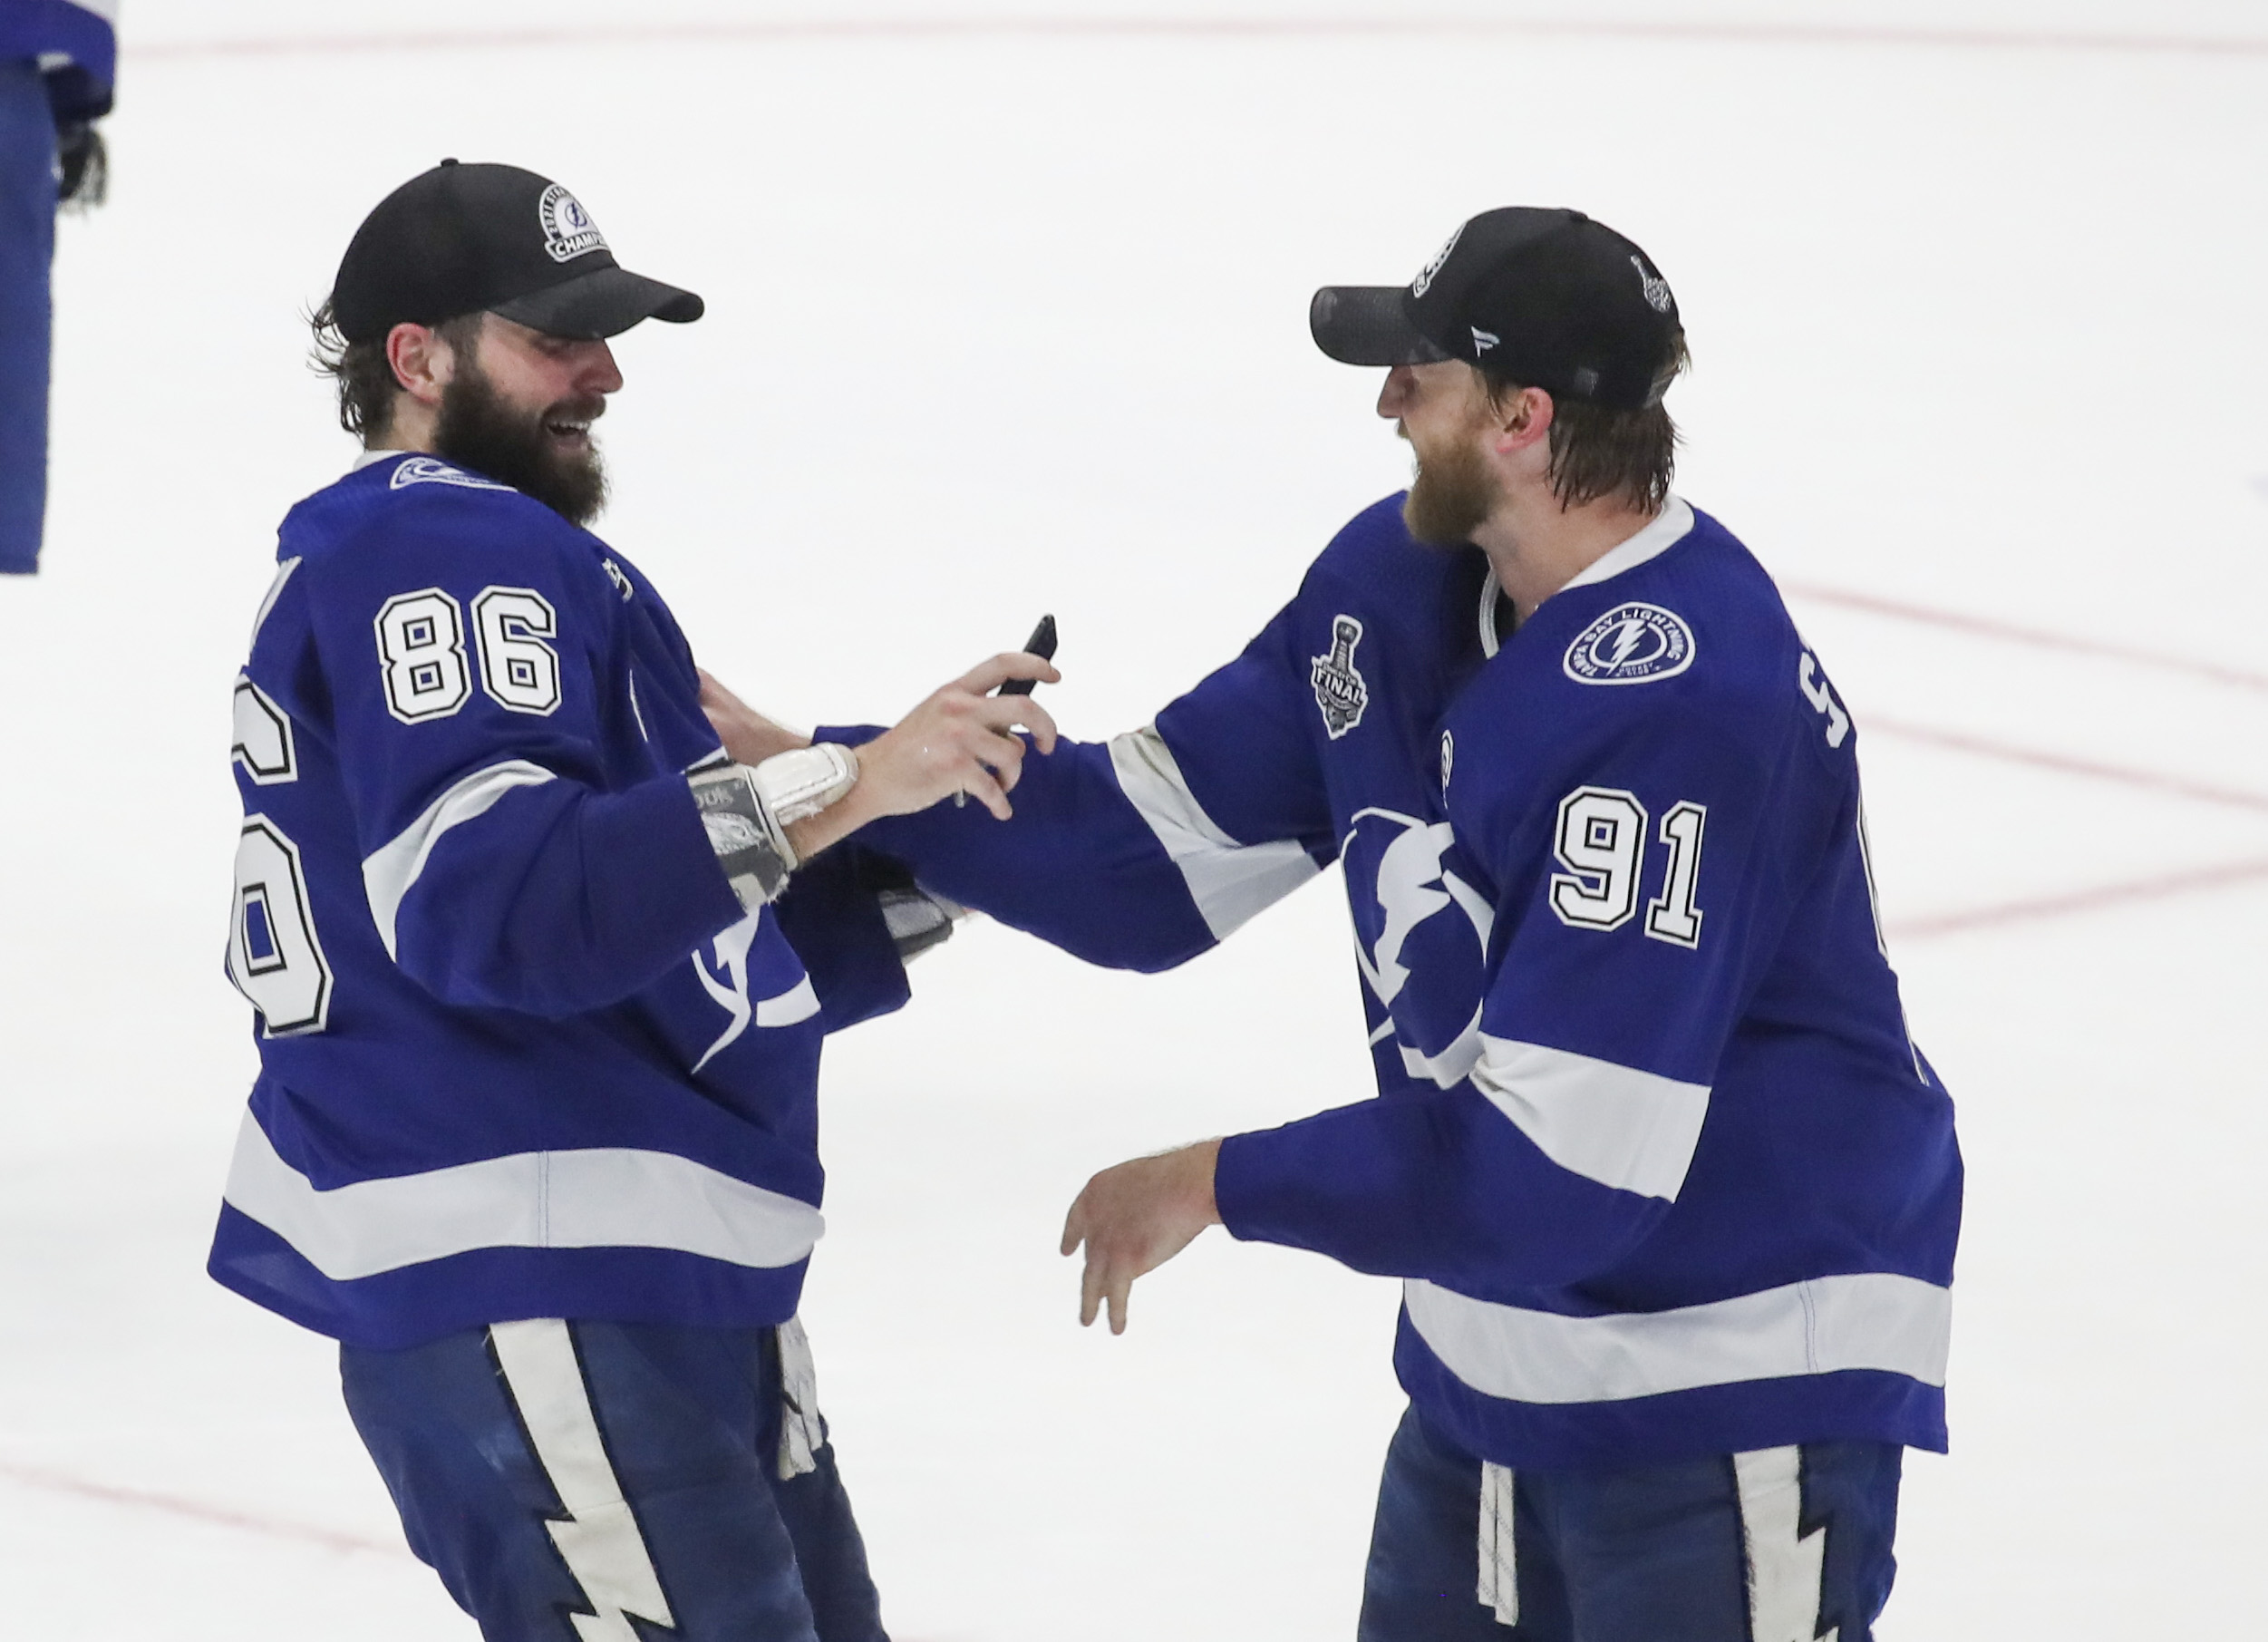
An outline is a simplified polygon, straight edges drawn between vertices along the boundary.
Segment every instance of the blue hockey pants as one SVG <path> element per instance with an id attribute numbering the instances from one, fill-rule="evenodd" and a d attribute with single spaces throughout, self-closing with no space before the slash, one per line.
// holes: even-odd
<path id="1" fill-rule="evenodd" d="M 1889 1593 L 1902 1449 L 1880 1443 L 1832 1442 L 1620 1471 L 1513 1471 L 1463 1454 L 1411 1412 L 1406 1414 L 1387 1455 L 1370 1556 L 1358 1642 L 1809 1642 L 1832 1633 L 1842 1642 L 1866 1642 Z"/>
<path id="2" fill-rule="evenodd" d="M 549 1319 L 498 1324 L 398 1352 L 342 1346 L 342 1377 L 348 1408 L 399 1509 L 412 1550 L 434 1569 L 489 1642 L 581 1642 L 589 1637 L 677 1637 L 684 1642 L 886 1642 L 864 1549 L 819 1414 L 800 1326 L 738 1329 Z"/>

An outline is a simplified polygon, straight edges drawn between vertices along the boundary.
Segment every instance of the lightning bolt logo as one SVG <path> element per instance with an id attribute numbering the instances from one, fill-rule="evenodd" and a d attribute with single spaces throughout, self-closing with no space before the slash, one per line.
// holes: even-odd
<path id="1" fill-rule="evenodd" d="M 1821 1634 L 1817 1628 L 1825 1597 L 1824 1575 L 1827 1528 L 1823 1521 L 1804 1530 L 1801 1448 L 1788 1446 L 1735 1454 L 1733 1459 L 1749 1572 L 1750 1634 L 1755 1642 L 1839 1642 L 1839 1625 Z"/>
<path id="2" fill-rule="evenodd" d="M 1633 655 L 1649 630 L 1644 623 L 1635 617 L 1624 619 L 1616 629 L 1613 651 L 1607 662 L 1608 668 L 1619 667 Z"/>
<path id="3" fill-rule="evenodd" d="M 674 1620 L 648 1548 L 607 1455 L 568 1325 L 560 1319 L 530 1319 L 490 1326 L 489 1341 L 500 1374 L 520 1415 L 527 1435 L 566 1513 L 545 1525 L 565 1564 L 579 1585 L 590 1612 L 567 1614 L 580 1642 L 640 1642 L 632 1618 L 674 1629 Z"/>

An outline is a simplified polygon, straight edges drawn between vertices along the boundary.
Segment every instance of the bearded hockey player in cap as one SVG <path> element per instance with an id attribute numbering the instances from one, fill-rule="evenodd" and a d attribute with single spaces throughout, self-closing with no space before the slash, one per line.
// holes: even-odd
<path id="1" fill-rule="evenodd" d="M 823 1035 L 904 1002 L 903 955 L 940 933 L 944 912 L 841 839 L 868 820 L 966 791 L 1004 818 L 1024 747 L 1007 729 L 1053 730 L 1028 698 L 985 695 L 1006 679 L 1057 676 L 1029 656 L 987 662 L 858 751 L 804 747 L 737 764 L 705 722 L 693 656 L 658 593 L 625 558 L 585 529 L 606 493 L 591 427 L 623 382 L 606 340 L 644 319 L 696 320 L 699 297 L 623 269 L 574 195 L 530 171 L 445 161 L 386 198 L 354 237 L 320 324 L 346 424 L 366 445 L 354 471 L 291 510 L 236 698 L 235 763 L 245 806 L 228 971 L 258 1014 L 261 1061 L 209 1263 L 219 1282 L 340 1343 L 345 1400 L 422 1556 L 491 1639 L 627 1642 L 639 1636 L 873 1642 L 883 1635 L 861 1544 L 818 1409 L 796 1302 L 821 1218 L 814 1093 Z"/>
<path id="2" fill-rule="evenodd" d="M 1662 402 L 1686 355 L 1672 291 L 1640 248 L 1576 211 L 1507 209 L 1473 218 L 1408 288 L 1326 288 L 1310 310 L 1315 340 L 1333 358 L 1388 370 L 1378 406 L 1414 447 L 1415 483 L 1355 517 L 1245 653 L 1133 734 L 1034 762 L 1011 825 L 985 830 L 945 811 L 882 823 L 871 836 L 934 888 L 1098 961 L 1154 967 L 1202 951 L 1336 858 L 1349 894 L 1380 1099 L 1104 1171 L 1071 1209 L 1063 1251 L 1086 1249 L 1081 1319 L 1123 1327 L 1129 1285 L 1212 1224 L 1405 1280 L 1395 1364 L 1411 1404 L 1385 1461 L 1359 1630 L 1365 1641 L 1863 1642 L 1888 1595 L 1902 1448 L 1943 1448 L 1943 1382 L 1962 1177 L 1949 1100 L 1908 1035 L 1873 906 L 1851 716 L 1757 561 L 1723 526 L 1670 491 L 1674 431 Z M 728 741 L 763 727 L 727 710 Z"/>

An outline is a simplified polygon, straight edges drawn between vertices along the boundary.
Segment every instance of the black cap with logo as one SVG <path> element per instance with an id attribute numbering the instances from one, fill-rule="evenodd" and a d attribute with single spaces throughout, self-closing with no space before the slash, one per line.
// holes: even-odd
<path id="1" fill-rule="evenodd" d="M 461 164 L 451 158 L 398 188 L 370 212 L 349 244 L 334 281 L 331 310 L 348 343 L 383 339 L 396 323 L 432 324 L 487 310 L 551 335 L 586 339 L 611 337 L 649 316 L 680 324 L 700 318 L 704 306 L 698 295 L 621 269 L 590 216 L 567 189 L 530 171 L 501 164 Z"/>
<path id="2" fill-rule="evenodd" d="M 1311 332 L 1323 352 L 1344 364 L 1389 365 L 1461 359 L 1490 373 L 1560 395 L 1626 410 L 1658 403 L 1674 371 L 1681 326 L 1675 300 L 1659 270 L 1634 243 L 1575 210 L 1507 207 L 1478 215 L 1461 226 L 1408 287 L 1333 287 L 1317 291 L 1310 306 Z"/>

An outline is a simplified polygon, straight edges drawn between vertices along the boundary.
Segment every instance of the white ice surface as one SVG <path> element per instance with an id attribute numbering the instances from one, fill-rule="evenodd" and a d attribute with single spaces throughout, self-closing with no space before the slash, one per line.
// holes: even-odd
<path id="1" fill-rule="evenodd" d="M 955 18 L 949 6 L 400 0 L 389 8 L 131 0 L 111 205 L 63 228 L 49 569 L 0 593 L 0 1634 L 148 1642 L 471 1636 L 401 1537 L 339 1406 L 327 1346 L 213 1288 L 200 1263 L 253 1048 L 218 963 L 236 801 L 225 762 L 228 694 L 282 510 L 347 462 L 297 325 L 369 203 L 441 153 L 515 160 L 571 180 L 631 265 L 703 291 L 711 316 L 624 339 L 627 387 L 605 426 L 620 498 L 604 530 L 660 581 L 708 666 L 790 719 L 883 717 L 1055 610 L 1068 680 L 1046 697 L 1074 734 L 1123 729 L 1242 643 L 1343 517 L 1402 481 L 1403 451 L 1369 411 L 1376 383 L 1314 354 L 1303 318 L 1315 284 L 1404 278 L 1463 215 L 1507 200 L 1579 203 L 1643 241 L 1676 285 L 1701 364 L 1672 400 L 1690 437 L 1680 488 L 1737 528 L 1790 586 L 1850 590 L 2260 673 L 2267 590 L 2267 24 L 2256 4 L 1625 2 L 1578 15 L 1640 33 L 1295 31 L 1285 19 L 1391 15 L 1394 7 L 1255 3 L 1255 32 L 765 33 L 784 19 Z M 2239 1635 L 2261 1541 L 2263 1076 L 2257 1049 L 2268 877 L 1943 934 L 1949 918 L 2268 858 L 2268 691 L 1905 622 L 1798 596 L 1793 603 L 1862 726 L 1881 885 L 1915 1029 L 1959 1098 L 1971 1178 L 1951 1388 L 1954 1454 L 1911 1461 L 1889 1642 Z M 1179 975 L 1101 975 L 989 927 L 922 964 L 916 1006 L 831 1048 L 825 1105 L 831 1197 L 807 1307 L 825 1399 L 902 1642 L 1314 1638 L 1350 1635 L 1378 1457 L 1401 1404 L 1387 1365 L 1392 1286 L 1213 1234 L 1138 1289 L 1128 1336 L 1079 1332 L 1059 1216 L 1089 1171 L 1131 1153 L 1362 1097 L 1357 992 L 1334 874 Z M 2127 47 L 1895 43 L 1898 27 L 2127 37 Z M 2116 768 L 2091 776 L 1894 734 L 1894 726 Z M 386 35 L 404 44 L 269 51 L 283 37 Z M 1466 16 L 1564 19 L 1575 7 L 1468 5 Z M 565 27 L 607 36 L 540 46 L 494 36 Z M 1774 28 L 1857 28 L 1850 44 L 1795 44 Z M 1078 20 L 1060 3 L 984 10 Z"/>

